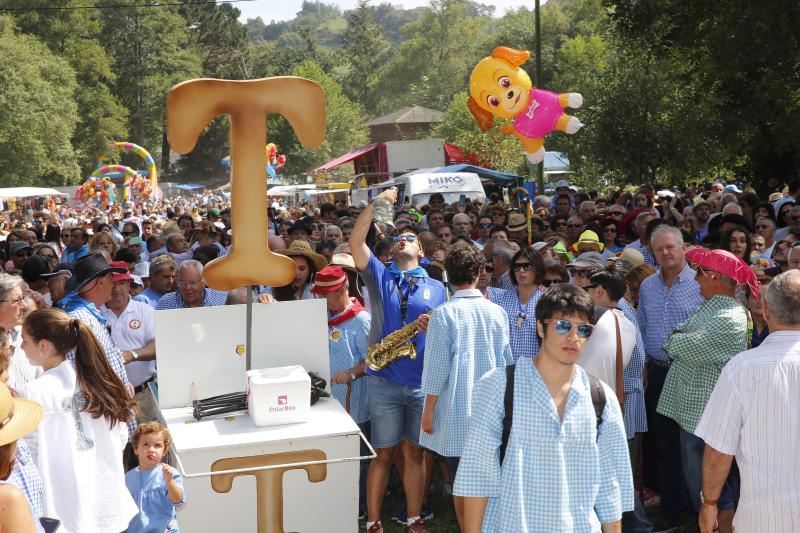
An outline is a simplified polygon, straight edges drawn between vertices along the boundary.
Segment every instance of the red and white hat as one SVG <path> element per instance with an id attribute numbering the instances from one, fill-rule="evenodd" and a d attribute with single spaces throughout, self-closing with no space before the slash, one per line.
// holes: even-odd
<path id="1" fill-rule="evenodd" d="M 318 295 L 326 295 L 339 289 L 347 282 L 348 278 L 344 270 L 339 266 L 326 266 L 315 275 L 314 285 L 311 292 Z"/>

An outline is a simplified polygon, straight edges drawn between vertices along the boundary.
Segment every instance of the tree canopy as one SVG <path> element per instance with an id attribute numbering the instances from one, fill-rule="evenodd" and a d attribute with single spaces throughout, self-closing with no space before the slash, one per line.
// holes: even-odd
<path id="1" fill-rule="evenodd" d="M 240 20 L 240 11 L 230 4 L 155 5 L 144 0 L 133 0 L 137 8 L 111 9 L 98 0 L 26 0 L 22 9 L 2 18 L 2 107 L 0 111 L 0 161 L 3 165 L 2 184 L 74 183 L 91 172 L 109 141 L 128 140 L 146 147 L 156 158 L 165 178 L 218 183 L 227 178 L 220 161 L 228 152 L 227 119 L 220 118 L 209 124 L 191 155 L 176 157 L 165 139 L 165 98 L 172 84 L 199 76 L 240 79 L 303 74 L 324 86 L 328 97 L 329 139 L 316 151 L 300 146 L 287 123 L 277 116 L 269 119 L 269 137 L 287 157 L 284 177 L 304 180 L 306 171 L 368 140 L 366 121 L 404 106 L 419 105 L 446 112 L 446 121 L 433 132 L 501 170 L 531 174 L 518 142 L 494 129 L 481 134 L 465 106 L 469 77 L 475 63 L 498 45 L 535 50 L 534 11 L 522 7 L 498 17 L 493 6 L 467 0 L 430 0 L 429 6 L 406 10 L 378 0 L 363 0 L 347 12 L 328 2 L 305 0 L 294 19 L 288 21 Z M 800 139 L 792 133 L 800 113 L 800 17 L 791 0 L 762 3 L 732 0 L 723 6 L 710 0 L 646 2 L 635 0 L 549 0 L 541 8 L 541 87 L 556 92 L 582 92 L 584 108 L 569 111 L 587 125 L 576 135 L 553 134 L 546 140 L 546 149 L 566 152 L 580 180 L 624 183 L 655 180 L 658 174 L 676 183 L 725 175 L 773 185 L 798 175 Z M 522 67 L 533 75 L 533 58 Z M 83 9 L 37 10 L 42 7 L 78 8 Z"/>

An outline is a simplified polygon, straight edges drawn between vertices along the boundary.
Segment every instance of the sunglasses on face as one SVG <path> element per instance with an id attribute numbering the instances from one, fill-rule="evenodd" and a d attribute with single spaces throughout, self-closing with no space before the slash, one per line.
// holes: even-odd
<path id="1" fill-rule="evenodd" d="M 604 231 L 606 233 L 617 233 L 617 232 L 616 228 L 610 227 L 612 228 L 605 228 Z"/>
<path id="2" fill-rule="evenodd" d="M 572 268 L 571 273 L 574 277 L 586 278 L 587 279 L 593 275 L 595 271 L 594 270 L 584 269 L 573 269 Z"/>
<path id="3" fill-rule="evenodd" d="M 583 226 L 583 224 L 567 224 L 567 227 L 572 228 L 582 228 Z"/>
<path id="4" fill-rule="evenodd" d="M 542 285 L 546 287 L 550 287 L 551 285 L 556 284 L 562 283 L 563 282 L 559 279 L 546 279 L 542 281 Z"/>
<path id="5" fill-rule="evenodd" d="M 18 257 L 29 257 L 33 254 L 30 251 L 26 250 L 22 251 L 19 251 L 15 253 L 15 256 Z"/>
<path id="6" fill-rule="evenodd" d="M 394 243 L 398 243 L 404 240 L 411 243 L 415 242 L 418 238 L 414 235 L 409 235 L 405 235 L 395 236 L 393 239 Z"/>
<path id="7" fill-rule="evenodd" d="M 528 263 L 514 263 L 512 267 L 512 271 L 516 272 L 523 271 L 532 271 L 534 270 L 534 266 L 532 264 Z"/>
<path id="8" fill-rule="evenodd" d="M 578 336 L 585 339 L 590 337 L 593 331 L 594 326 L 586 323 L 576 324 L 570 321 L 562 319 L 557 320 L 544 320 L 543 322 L 548 324 L 552 323 L 556 332 L 561 335 L 566 335 L 570 333 L 574 327 L 576 327 Z"/>
<path id="9" fill-rule="evenodd" d="M 494 226 L 490 223 L 482 223 L 477 226 L 481 229 L 488 229 Z"/>

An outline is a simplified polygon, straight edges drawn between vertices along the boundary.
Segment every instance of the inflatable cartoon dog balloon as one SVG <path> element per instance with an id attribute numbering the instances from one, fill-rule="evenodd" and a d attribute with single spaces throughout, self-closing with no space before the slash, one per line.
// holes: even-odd
<path id="1" fill-rule="evenodd" d="M 503 133 L 516 136 L 524 146 L 528 160 L 535 164 L 542 162 L 545 154 L 543 137 L 556 129 L 574 135 L 583 125 L 576 117 L 565 114 L 564 109 L 581 107 L 584 98 L 578 93 L 556 93 L 534 88 L 527 73 L 519 67 L 530 58 L 530 52 L 501 46 L 495 48 L 490 57 L 483 58 L 474 68 L 470 77 L 470 97 L 468 106 L 482 132 L 489 130 L 493 124 L 493 116 L 512 119 L 514 123 L 500 128 Z"/>

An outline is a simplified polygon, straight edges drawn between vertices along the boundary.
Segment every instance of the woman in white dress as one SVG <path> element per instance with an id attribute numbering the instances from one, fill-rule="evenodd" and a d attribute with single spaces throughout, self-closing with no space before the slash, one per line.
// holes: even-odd
<path id="1" fill-rule="evenodd" d="M 21 396 L 40 403 L 44 409 L 44 419 L 38 430 L 25 437 L 44 483 L 44 515 L 61 520 L 60 533 L 103 533 L 123 531 L 138 510 L 125 485 L 122 461 L 122 451 L 128 439 L 127 423 L 134 415 L 135 403 L 111 367 L 101 346 L 91 331 L 82 321 L 72 319 L 59 309 L 45 309 L 34 312 L 25 319 L 22 332 L 25 353 L 32 363 L 43 367 L 44 374 L 26 385 L 20 392 Z M 66 357 L 74 349 L 74 359 Z"/>

